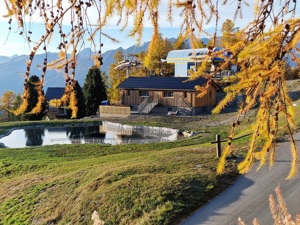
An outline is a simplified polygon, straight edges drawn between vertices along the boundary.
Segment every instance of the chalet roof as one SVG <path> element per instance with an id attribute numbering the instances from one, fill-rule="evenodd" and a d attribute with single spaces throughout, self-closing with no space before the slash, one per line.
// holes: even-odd
<path id="1" fill-rule="evenodd" d="M 46 96 L 46 101 L 49 101 L 53 99 L 60 99 L 63 95 L 65 91 L 65 88 L 63 87 L 48 87 L 46 93 L 45 98 Z"/>
<path id="2" fill-rule="evenodd" d="M 201 77 L 194 80 L 188 81 L 188 77 L 129 77 L 120 84 L 117 88 L 118 89 L 123 89 L 150 90 L 169 90 L 190 91 L 195 91 L 195 87 L 196 85 L 200 86 L 204 85 L 207 81 L 207 79 Z"/>

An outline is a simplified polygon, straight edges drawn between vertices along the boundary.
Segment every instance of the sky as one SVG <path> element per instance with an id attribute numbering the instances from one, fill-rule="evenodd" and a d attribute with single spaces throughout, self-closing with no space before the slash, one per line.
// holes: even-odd
<path id="1" fill-rule="evenodd" d="M 22 36 L 18 35 L 20 31 L 16 22 L 12 22 L 12 28 L 10 32 L 9 29 L 8 19 L 2 16 L 6 14 L 6 10 L 3 1 L 0 1 L 0 32 L 1 30 L 0 39 L 0 56 L 9 56 L 26 54 L 27 56 L 30 52 L 30 48 L 27 43 Z M 103 32 L 117 38 L 121 43 L 115 43 L 104 37 L 102 39 L 103 45 L 102 52 L 112 49 L 116 49 L 119 47 L 127 48 L 137 43 L 135 39 L 127 37 L 129 30 L 125 30 L 124 32 L 120 32 L 120 27 L 115 27 L 115 21 L 111 21 L 111 24 L 104 28 L 103 27 Z M 164 38 L 177 38 L 180 29 L 175 17 L 173 25 L 169 24 L 166 19 L 161 19 L 159 22 L 161 28 L 160 31 L 163 35 Z M 223 22 L 227 19 L 233 19 L 235 4 L 234 3 L 219 8 L 219 10 L 221 17 L 218 24 L 218 32 L 220 35 L 220 28 Z M 242 27 L 246 25 L 251 17 L 251 13 L 252 9 L 249 7 L 244 8 L 243 19 L 238 19 L 235 23 L 236 27 Z M 32 28 L 33 34 L 39 37 L 42 35 L 44 28 L 41 24 L 38 18 L 33 18 Z M 146 21 L 142 39 L 142 43 L 150 41 L 152 34 L 151 24 Z M 57 49 L 59 38 L 54 35 L 53 40 L 53 44 L 51 44 L 47 47 L 49 52 L 57 52 Z M 205 25 L 205 28 L 211 33 L 213 33 L 215 25 L 215 19 L 209 24 Z M 168 10 L 164 10 L 167 1 L 163 1 L 161 8 L 161 18 L 167 18 L 164 14 Z M 83 47 L 90 47 L 88 43 Z"/>

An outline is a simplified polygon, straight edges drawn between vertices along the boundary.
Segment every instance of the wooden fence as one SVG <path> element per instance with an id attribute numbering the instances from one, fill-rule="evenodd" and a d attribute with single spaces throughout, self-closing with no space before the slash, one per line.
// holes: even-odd
<path id="1" fill-rule="evenodd" d="M 129 106 L 114 106 L 103 105 L 99 106 L 100 117 L 125 117 L 130 116 L 131 111 Z"/>
<path id="2" fill-rule="evenodd" d="M 218 133 L 216 136 L 216 141 L 211 142 L 211 144 L 216 144 L 216 155 L 219 159 L 221 156 L 222 152 L 221 148 L 221 144 L 222 142 L 226 142 L 230 141 L 227 139 L 225 140 L 221 140 L 221 137 Z M 248 134 L 246 134 L 236 138 L 233 138 L 231 141 L 234 141 L 239 139 L 245 137 L 252 135 L 252 133 Z"/>

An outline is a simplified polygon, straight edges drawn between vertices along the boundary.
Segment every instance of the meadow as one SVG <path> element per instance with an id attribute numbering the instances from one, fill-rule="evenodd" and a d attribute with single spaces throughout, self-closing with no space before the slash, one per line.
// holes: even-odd
<path id="1" fill-rule="evenodd" d="M 93 224 L 91 217 L 94 211 L 97 211 L 101 220 L 110 225 L 125 224 L 138 224 L 165 225 L 178 224 L 184 218 L 232 184 L 238 176 L 236 165 L 245 152 L 250 137 L 244 137 L 234 143 L 234 156 L 227 159 L 226 172 L 222 175 L 217 175 L 216 168 L 218 162 L 214 143 L 215 135 L 219 134 L 225 140 L 235 116 L 235 112 L 225 112 L 219 115 L 205 115 L 193 117 L 183 117 L 135 116 L 124 119 L 111 119 L 111 121 L 129 124 L 137 124 L 168 127 L 192 131 L 197 131 L 197 135 L 173 142 L 129 145 L 97 145 L 93 144 L 71 145 L 57 145 L 16 149 L 0 149 L 0 224 Z M 255 108 L 237 128 L 236 137 L 244 135 L 252 131 L 249 125 L 255 114 Z M 75 123 L 101 123 L 100 118 L 91 120 L 50 121 L 43 125 L 55 126 L 68 125 Z M 13 127 L 32 126 L 41 125 L 40 122 L 28 123 L 12 122 L 8 123 L 0 123 L 0 130 L 2 134 L 6 132 Z M 296 127 L 300 125 L 300 119 L 296 112 Z M 300 109 L 297 103 L 296 111 Z"/>

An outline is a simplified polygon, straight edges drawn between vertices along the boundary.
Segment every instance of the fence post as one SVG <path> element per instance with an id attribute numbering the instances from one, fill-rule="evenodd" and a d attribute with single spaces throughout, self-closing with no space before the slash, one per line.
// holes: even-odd
<path id="1" fill-rule="evenodd" d="M 217 158 L 220 158 L 221 156 L 221 137 L 218 133 L 216 136 L 216 152 Z"/>

